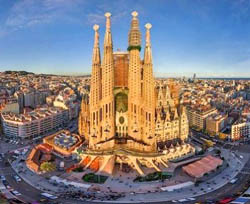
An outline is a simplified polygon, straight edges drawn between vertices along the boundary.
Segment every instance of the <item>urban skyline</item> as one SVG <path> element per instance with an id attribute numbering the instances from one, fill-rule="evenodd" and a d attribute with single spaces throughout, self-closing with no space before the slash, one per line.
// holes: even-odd
<path id="1" fill-rule="evenodd" d="M 32 62 L 30 69 L 35 65 L 43 66 L 34 70 L 24 69 L 22 71 L 0 70 L 0 203 L 21 203 L 25 204 L 44 203 L 56 204 L 107 203 L 185 203 L 189 204 L 224 203 L 250 203 L 250 81 L 247 70 L 234 65 L 242 60 L 245 68 L 248 64 L 247 32 L 237 33 L 245 29 L 246 22 L 241 18 L 237 23 L 242 29 L 235 30 L 234 23 L 222 17 L 232 4 L 224 0 L 219 3 L 219 7 L 213 5 L 213 1 L 197 1 L 197 5 L 186 3 L 189 1 L 167 1 L 169 6 L 166 10 L 164 1 L 159 1 L 160 7 L 150 1 L 137 1 L 133 6 L 138 8 L 131 11 L 128 17 L 126 13 L 131 6 L 123 3 L 131 1 L 116 1 L 116 11 L 109 1 L 97 1 L 93 2 L 78 0 L 21 0 L 3 4 L 11 6 L 11 15 L 1 14 L 6 20 L 0 28 L 0 63 L 23 63 Z M 210 13 L 212 4 L 214 13 L 220 13 L 220 22 L 212 22 L 219 26 L 217 30 L 203 22 L 217 19 L 213 15 L 204 17 L 205 10 Z M 179 65 L 188 66 L 195 61 L 196 65 L 202 64 L 202 69 L 192 66 L 190 70 L 170 64 L 178 58 Z M 237 5 L 241 12 L 247 12 L 248 1 L 242 0 Z M 176 13 L 185 23 L 179 24 L 172 19 Z M 82 24 L 83 5 L 88 19 Z M 240 39 L 241 43 L 233 50 L 229 47 Z M 168 20 L 163 18 L 164 11 L 171 14 Z M 212 69 L 208 68 L 212 64 L 223 68 Z M 174 8 L 182 8 L 184 12 L 180 14 Z M 232 37 L 225 35 L 228 31 L 230 26 Z M 91 72 L 83 68 L 91 64 Z M 79 74 L 74 66 L 79 62 Z M 125 48 L 117 49 L 117 45 Z M 74 17 L 75 11 L 80 12 Z"/>
<path id="2" fill-rule="evenodd" d="M 59 0 L 55 1 L 47 0 L 43 1 L 25 0 L 8 2 L 1 0 L 0 29 L 0 71 L 11 70 L 24 70 L 39 73 L 77 75 L 91 72 L 91 65 L 88 59 L 91 57 L 91 28 L 94 23 L 100 24 L 100 35 L 104 34 L 104 24 L 105 18 L 102 14 L 109 11 L 113 14 L 113 21 L 114 27 L 112 31 L 115 36 L 113 40 L 114 49 L 126 50 L 127 45 L 126 34 L 128 27 L 127 21 L 121 21 L 122 18 L 127 19 L 132 10 L 137 10 L 143 18 L 140 28 L 150 19 L 153 26 L 152 36 L 155 76 L 164 76 L 180 77 L 185 76 L 189 77 L 196 73 L 198 77 L 250 77 L 248 69 L 250 65 L 249 54 L 250 36 L 248 11 L 250 4 L 249 0 L 235 1 L 191 1 L 158 1 L 157 5 L 150 1 L 145 2 L 137 1 L 132 6 L 124 1 L 117 1 L 108 4 L 105 0 L 91 3 L 81 0 Z M 101 37 L 100 42 L 104 42 Z"/>

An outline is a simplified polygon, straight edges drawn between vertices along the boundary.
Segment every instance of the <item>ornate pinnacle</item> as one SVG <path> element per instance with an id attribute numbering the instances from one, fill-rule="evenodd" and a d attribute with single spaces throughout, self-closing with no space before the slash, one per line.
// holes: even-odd
<path id="1" fill-rule="evenodd" d="M 148 24 L 145 24 L 145 28 L 149 30 L 150 28 L 151 30 L 152 26 L 150 23 L 146 23 Z"/>
<path id="2" fill-rule="evenodd" d="M 139 28 L 139 22 L 137 18 L 138 14 L 136 11 L 134 11 L 130 14 L 134 17 L 132 17 L 131 26 L 129 34 L 129 44 L 128 51 L 132 50 L 133 49 L 138 49 L 140 52 L 141 46 L 141 34 Z"/>
<path id="3" fill-rule="evenodd" d="M 110 12 L 106 12 L 105 15 L 108 19 L 111 15 L 111 13 Z"/>
<path id="4" fill-rule="evenodd" d="M 146 33 L 146 46 L 150 46 L 151 42 L 150 44 L 150 30 L 152 27 L 153 26 L 149 23 L 148 22 L 145 26 L 146 30 L 147 28 Z"/>
<path id="5" fill-rule="evenodd" d="M 94 31 L 95 31 L 94 44 L 93 56 L 92 61 L 94 63 L 100 63 L 100 57 L 99 42 L 99 32 L 98 34 L 99 25 L 95 24 L 93 27 Z"/>
<path id="6" fill-rule="evenodd" d="M 151 64 L 152 62 L 151 46 L 150 37 L 150 30 L 152 27 L 153 26 L 149 23 L 148 22 L 145 26 L 146 30 L 146 45 L 144 55 L 144 62 L 148 64 Z"/>
<path id="7" fill-rule="evenodd" d="M 93 27 L 93 28 L 95 32 L 94 45 L 94 47 L 99 47 L 99 32 L 98 34 L 99 25 L 95 24 Z"/>
<path id="8" fill-rule="evenodd" d="M 93 27 L 94 31 L 98 31 L 99 27 L 99 25 L 95 24 Z"/>
<path id="9" fill-rule="evenodd" d="M 105 12 L 106 22 L 106 31 L 110 31 L 111 25 L 110 19 L 111 13 L 107 12 L 106 14 Z"/>
<path id="10" fill-rule="evenodd" d="M 112 42 L 111 31 L 111 21 L 110 19 L 111 13 L 107 12 L 106 14 L 105 12 L 106 22 L 106 30 L 104 40 L 104 46 L 112 46 Z"/>
<path id="11" fill-rule="evenodd" d="M 135 19 L 138 15 L 139 14 L 135 11 L 134 10 L 131 14 Z"/>

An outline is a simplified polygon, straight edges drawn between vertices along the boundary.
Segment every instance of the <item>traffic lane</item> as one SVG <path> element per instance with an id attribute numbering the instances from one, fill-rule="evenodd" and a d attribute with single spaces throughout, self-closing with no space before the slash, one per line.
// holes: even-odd
<path id="1" fill-rule="evenodd" d="M 15 179 L 12 177 L 17 174 L 16 173 L 11 167 L 12 166 L 7 165 L 6 167 L 5 162 L 6 161 L 4 161 L 0 163 L 1 172 L 0 174 L 5 176 L 7 181 L 9 184 L 9 186 L 15 190 L 16 190 L 22 194 L 20 197 L 21 199 L 29 202 L 31 201 L 35 201 L 41 197 L 40 194 L 41 192 L 35 188 L 31 186 L 24 181 L 22 179 L 22 181 L 17 183 Z"/>
<path id="2" fill-rule="evenodd" d="M 238 193 L 236 192 L 242 191 L 243 186 L 247 183 L 248 179 L 250 179 L 250 176 L 245 177 L 247 176 L 245 175 L 240 173 L 237 177 L 238 179 L 237 183 L 233 184 L 227 184 L 220 188 L 215 191 L 205 194 L 204 195 L 195 197 L 196 201 L 197 202 L 201 202 L 205 203 L 209 201 L 214 201 L 214 202 L 225 198 L 228 197 L 232 197 L 232 195 Z M 173 203 L 170 201 L 166 202 L 151 202 L 156 204 L 157 203 L 161 204 L 166 203 Z M 250 163 L 246 163 L 248 164 L 243 168 L 248 168 L 248 165 L 250 165 Z M 191 202 L 184 202 L 187 203 L 194 203 L 194 201 L 189 201 Z M 85 202 L 88 203 L 92 203 L 90 202 Z M 177 201 L 178 203 L 178 199 L 176 199 Z M 190 197 L 192 197 L 191 195 Z"/>
<path id="3" fill-rule="evenodd" d="M 12 169 L 12 174 L 8 175 L 6 175 L 6 179 L 11 187 L 15 190 L 16 190 L 22 194 L 23 195 L 19 196 L 21 198 L 26 201 L 31 202 L 31 201 L 35 201 L 39 200 L 41 196 L 40 195 L 41 192 L 31 186 L 24 181 L 22 179 L 22 181 L 17 183 L 13 177 L 15 175 L 16 175 L 14 171 Z"/>
<path id="4" fill-rule="evenodd" d="M 250 176 L 247 176 L 242 174 L 238 176 L 238 180 L 237 183 L 233 184 L 227 184 L 219 189 L 210 193 L 206 194 L 202 196 L 198 196 L 197 199 L 197 201 L 204 202 L 210 200 L 218 200 L 223 199 L 227 197 L 231 197 L 235 194 L 242 190 L 244 186 L 248 181 L 250 178 Z"/>
<path id="5" fill-rule="evenodd" d="M 25 195 L 30 195 L 30 191 L 25 192 L 16 187 L 16 191 L 17 190 L 21 193 Z M 13 177 L 8 178 L 10 177 L 8 176 L 7 175 L 7 180 L 11 180 L 13 181 L 12 186 L 14 187 L 16 183 Z M 226 191 L 225 190 L 225 189 L 221 191 L 223 192 L 219 193 L 223 195 L 221 196 L 225 196 L 224 194 L 229 191 L 232 192 L 230 188 Z M 74 200 L 67 202 L 67 201 L 64 203 L 71 203 L 73 201 L 75 204 L 75 202 L 79 203 L 77 201 L 76 200 L 72 201 Z M 40 198 L 40 192 L 38 191 L 39 192 L 38 196 L 36 200 Z M 91 201 L 92 202 L 85 201 L 83 202 L 85 203 L 94 203 Z M 153 202 L 156 203 L 168 203 L 166 202 Z M 80 204 L 81 202 L 82 204 L 82 201 L 79 201 Z M 63 201 L 65 200 L 61 199 L 59 199 Z M 96 203 L 100 203 L 98 202 L 93 202 Z M 13 171 L 14 174 L 13 175 L 16 173 Z M 211 197 L 213 198 L 216 196 Z M 242 177 L 244 177 L 243 174 Z M 205 197 L 207 197 L 206 194 Z M 30 187 L 29 184 L 28 186 Z M 235 186 L 234 184 L 233 186 Z M 187 201 L 186 203 L 188 203 Z M 218 194 L 217 195 L 218 197 Z M 204 199 L 204 196 L 203 197 Z"/>

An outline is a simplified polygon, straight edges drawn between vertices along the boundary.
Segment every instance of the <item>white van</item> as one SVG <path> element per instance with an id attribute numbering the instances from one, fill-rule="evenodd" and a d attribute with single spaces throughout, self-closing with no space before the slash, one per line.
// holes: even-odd
<path id="1" fill-rule="evenodd" d="M 229 182 L 232 184 L 236 183 L 238 179 L 236 178 L 233 179 Z"/>

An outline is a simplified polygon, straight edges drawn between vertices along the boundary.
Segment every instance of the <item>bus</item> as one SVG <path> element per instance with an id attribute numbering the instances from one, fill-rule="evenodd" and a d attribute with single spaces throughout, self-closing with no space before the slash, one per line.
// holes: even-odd
<path id="1" fill-rule="evenodd" d="M 41 195 L 49 199 L 53 199 L 52 200 L 59 198 L 56 196 L 52 195 L 48 193 L 41 193 Z"/>

